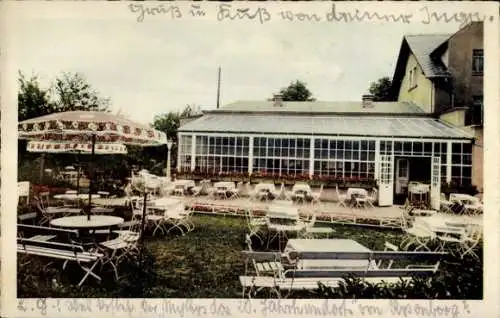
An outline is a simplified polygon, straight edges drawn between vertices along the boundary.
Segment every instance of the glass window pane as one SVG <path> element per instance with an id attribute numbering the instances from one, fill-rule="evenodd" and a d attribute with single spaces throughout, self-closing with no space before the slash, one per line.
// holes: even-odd
<path id="1" fill-rule="evenodd" d="M 369 149 L 371 150 L 375 150 L 375 141 L 371 140 L 370 142 L 369 140 Z"/>
<path id="2" fill-rule="evenodd" d="M 462 149 L 463 153 L 472 153 L 472 144 L 470 143 L 466 143 L 468 144 L 462 144 Z"/>
<path id="3" fill-rule="evenodd" d="M 423 151 L 423 146 L 421 142 L 413 142 L 413 153 L 416 154 L 421 154 Z"/>
<path id="4" fill-rule="evenodd" d="M 441 151 L 442 153 L 446 153 L 447 151 L 447 143 L 441 143 L 441 147 L 440 145 Z"/>
<path id="5" fill-rule="evenodd" d="M 434 153 L 437 154 L 441 152 L 440 145 L 440 143 L 434 143 Z"/>
<path id="6" fill-rule="evenodd" d="M 407 153 L 410 152 L 411 152 L 412 144 L 411 142 L 404 142 L 403 145 L 403 152 Z"/>
<path id="7" fill-rule="evenodd" d="M 462 176 L 466 178 L 471 178 L 471 167 L 463 167 L 462 170 Z"/>
<path id="8" fill-rule="evenodd" d="M 458 143 L 453 143 L 452 146 L 452 153 L 457 153 L 457 154 L 462 152 L 462 144 Z"/>
<path id="9" fill-rule="evenodd" d="M 355 150 L 359 150 L 359 141 L 353 141 L 352 144 L 352 149 Z"/>
<path id="10" fill-rule="evenodd" d="M 464 154 L 462 158 L 463 162 L 463 164 L 467 165 L 471 165 L 472 163 L 472 155 Z"/>
<path id="11" fill-rule="evenodd" d="M 363 150 L 367 150 L 368 148 L 368 142 L 364 140 L 362 141 L 361 142 L 361 149 Z"/>

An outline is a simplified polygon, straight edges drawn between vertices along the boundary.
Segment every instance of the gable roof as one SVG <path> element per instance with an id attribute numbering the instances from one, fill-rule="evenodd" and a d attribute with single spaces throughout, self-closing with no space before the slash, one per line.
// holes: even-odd
<path id="1" fill-rule="evenodd" d="M 418 35 L 405 35 L 403 38 L 398 57 L 392 83 L 391 91 L 393 96 L 397 96 L 406 70 L 406 66 L 410 53 L 414 55 L 425 76 L 428 78 L 449 77 L 450 75 L 446 67 L 442 61 L 434 56 L 433 52 L 450 38 L 453 34 L 422 34 Z"/>
<path id="2" fill-rule="evenodd" d="M 186 133 L 222 133 L 300 135 L 353 136 L 391 137 L 410 138 L 471 139 L 475 138 L 470 133 L 441 121 L 433 118 L 423 117 L 396 117 L 374 116 L 369 117 L 349 116 L 316 116 L 269 114 L 265 116 L 252 114 L 207 114 L 193 121 L 181 126 L 178 131 Z"/>
<path id="3" fill-rule="evenodd" d="M 411 51 L 416 58 L 423 71 L 425 76 L 429 78 L 434 77 L 448 76 L 449 74 L 445 65 L 440 59 L 435 59 L 431 57 L 431 53 L 439 46 L 450 38 L 451 34 L 434 34 L 430 35 L 407 35 L 405 38 L 409 46 Z"/>
<path id="4" fill-rule="evenodd" d="M 324 114 L 333 115 L 331 114 L 360 115 L 380 114 L 395 115 L 408 114 L 412 115 L 425 114 L 425 112 L 414 103 L 406 102 L 372 102 L 372 107 L 363 107 L 362 101 L 306 101 L 302 102 L 284 101 L 282 106 L 274 106 L 274 101 L 237 101 L 222 107 L 204 113 L 226 113 L 277 114 L 302 114 L 319 115 Z"/>

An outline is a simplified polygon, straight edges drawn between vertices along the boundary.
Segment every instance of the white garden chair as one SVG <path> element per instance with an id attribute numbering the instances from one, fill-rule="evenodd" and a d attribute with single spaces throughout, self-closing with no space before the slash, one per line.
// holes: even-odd
<path id="1" fill-rule="evenodd" d="M 371 208 L 375 208 L 374 203 L 377 201 L 378 191 L 376 188 L 373 188 L 371 193 L 367 197 L 366 204 Z"/>
<path id="2" fill-rule="evenodd" d="M 436 237 L 434 232 L 428 227 L 426 223 L 415 223 L 411 226 L 408 226 L 408 220 L 406 216 L 406 211 L 402 211 L 402 229 L 405 233 L 405 236 L 401 242 L 400 246 L 402 250 L 407 250 L 412 245 L 417 245 L 414 249 L 415 251 L 421 248 L 427 249 L 430 252 L 430 248 L 426 245 Z"/>
<path id="3" fill-rule="evenodd" d="M 396 252 L 399 251 L 399 248 L 395 245 L 387 241 L 384 244 L 384 251 L 392 251 Z M 382 268 L 382 264 L 384 260 L 381 259 L 376 262 L 376 267 L 377 269 L 381 269 Z M 394 261 L 391 259 L 392 260 L 388 260 L 388 263 L 385 269 L 391 269 L 392 265 Z"/>
<path id="4" fill-rule="evenodd" d="M 321 184 L 319 192 L 312 192 L 311 195 L 312 201 L 311 199 L 311 204 L 318 204 L 320 203 L 320 199 L 322 195 L 324 186 L 325 185 Z"/>
<path id="5" fill-rule="evenodd" d="M 280 261 L 264 262 L 258 262 L 252 257 L 252 263 L 257 276 L 267 275 L 271 275 L 275 277 L 281 277 L 284 269 Z M 249 234 L 246 234 L 245 239 L 249 251 L 253 253 L 251 238 Z M 248 267 L 245 263 L 245 268 Z M 245 273 L 247 272 L 246 268 Z"/>
<path id="6" fill-rule="evenodd" d="M 194 229 L 194 224 L 191 220 L 191 212 L 192 212 L 191 208 L 187 212 L 185 209 L 181 210 L 174 210 L 166 211 L 165 215 L 165 219 L 166 223 L 172 225 L 165 231 L 168 233 L 174 229 L 178 229 L 182 236 Z"/>
<path id="7" fill-rule="evenodd" d="M 461 243 L 461 249 L 460 251 L 462 260 L 465 255 L 470 255 L 476 259 L 480 259 L 480 256 L 476 254 L 474 250 L 480 243 L 482 239 L 482 228 L 478 225 L 469 225 L 465 231 L 465 235 Z"/>
<path id="8" fill-rule="evenodd" d="M 326 236 L 329 237 L 329 234 L 330 235 L 336 231 L 333 228 L 329 227 L 319 227 L 315 226 L 316 224 L 317 213 L 313 212 L 311 213 L 311 217 L 309 220 L 303 221 L 301 221 L 305 223 L 305 227 L 299 232 L 299 236 L 302 238 L 309 239 L 314 239 L 316 235 Z"/>
<path id="9" fill-rule="evenodd" d="M 347 194 L 341 194 L 339 190 L 338 185 L 336 185 L 336 193 L 338 201 L 338 206 L 342 206 L 347 208 Z"/>
<path id="10" fill-rule="evenodd" d="M 265 217 L 254 217 L 252 212 L 250 209 L 246 209 L 245 212 L 246 224 L 249 231 L 249 237 L 256 236 L 261 242 L 262 245 L 264 242 L 263 238 L 261 237 L 262 233 L 262 227 L 266 225 L 267 221 Z"/>
<path id="11" fill-rule="evenodd" d="M 450 201 L 446 199 L 446 197 L 444 193 L 441 193 L 440 196 L 440 210 L 442 211 L 440 212 L 453 214 L 453 212 L 451 209 L 452 205 L 453 207 L 453 202 Z"/>

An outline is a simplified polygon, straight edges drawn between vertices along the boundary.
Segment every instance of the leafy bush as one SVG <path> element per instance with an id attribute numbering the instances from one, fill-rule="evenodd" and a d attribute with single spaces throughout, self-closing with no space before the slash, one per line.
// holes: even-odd
<path id="1" fill-rule="evenodd" d="M 482 290 L 483 290 L 482 279 L 482 263 L 478 262 L 471 258 L 465 258 L 462 260 L 456 259 L 450 262 L 444 262 L 437 274 L 430 278 L 418 277 L 414 277 L 410 280 L 401 280 L 396 283 L 372 283 L 364 281 L 357 277 L 351 276 L 347 277 L 336 287 L 331 288 L 319 283 L 319 288 L 317 296 L 321 298 L 345 298 L 374 299 L 394 298 L 399 299 L 483 299 Z M 458 267 L 462 268 L 462 275 L 458 275 L 454 271 Z"/>
<path id="2" fill-rule="evenodd" d="M 452 182 L 453 183 L 443 183 L 441 186 L 441 192 L 447 195 L 447 196 L 451 193 L 461 193 L 468 194 L 473 196 L 479 193 L 476 186 L 472 185 L 463 185 Z"/>

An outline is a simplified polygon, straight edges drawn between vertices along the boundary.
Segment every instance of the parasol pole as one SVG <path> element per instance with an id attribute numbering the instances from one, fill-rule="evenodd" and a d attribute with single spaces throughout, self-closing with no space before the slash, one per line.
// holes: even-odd
<path id="1" fill-rule="evenodd" d="M 144 186 L 144 191 L 143 208 L 141 222 L 141 228 L 139 242 L 140 240 L 139 248 L 140 246 L 139 261 L 139 266 L 142 266 L 143 255 L 144 247 L 144 238 L 146 214 L 147 206 L 146 201 L 147 203 L 147 197 L 148 193 L 146 190 L 145 183 Z"/>
<path id="2" fill-rule="evenodd" d="M 79 155 L 77 152 L 76 156 L 77 166 L 77 175 L 76 190 L 77 198 L 76 203 L 77 201 L 77 207 L 81 206 L 80 205 L 79 195 L 80 181 L 80 168 Z"/>
<path id="3" fill-rule="evenodd" d="M 88 216 L 87 218 L 90 222 L 91 207 L 92 207 L 91 203 L 91 199 L 93 184 L 93 174 L 94 176 L 93 169 L 93 165 L 92 165 L 95 152 L 95 146 L 96 138 L 96 134 L 92 134 L 92 142 L 90 164 L 91 169 L 90 173 L 89 188 L 89 197 L 88 212 Z"/>

